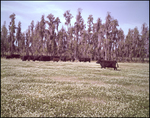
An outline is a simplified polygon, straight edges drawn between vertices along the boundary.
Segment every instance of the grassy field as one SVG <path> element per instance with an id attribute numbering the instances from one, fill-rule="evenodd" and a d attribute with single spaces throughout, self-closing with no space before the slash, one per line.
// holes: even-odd
<path id="1" fill-rule="evenodd" d="M 15 117 L 50 116 L 54 117 L 61 116 L 68 116 L 85 117 L 83 116 L 92 117 L 96 116 L 99 117 L 111 116 L 116 117 L 149 117 L 149 63 L 119 63 L 119 67 L 117 71 L 114 71 L 113 68 L 101 69 L 99 64 L 95 62 L 87 63 L 89 62 L 54 62 L 22 61 L 19 59 L 13 59 L 7 60 L 1 57 L 1 117 Z"/>

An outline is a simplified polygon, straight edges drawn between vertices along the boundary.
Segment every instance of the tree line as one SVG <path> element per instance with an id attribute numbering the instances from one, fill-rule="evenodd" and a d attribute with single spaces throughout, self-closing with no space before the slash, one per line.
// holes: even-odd
<path id="1" fill-rule="evenodd" d="M 142 30 L 140 34 L 137 27 L 128 30 L 128 34 L 125 36 L 123 30 L 117 28 L 119 25 L 118 20 L 113 18 L 109 11 L 107 14 L 105 23 L 102 23 L 102 19 L 98 18 L 96 23 L 93 22 L 93 15 L 89 15 L 87 23 L 88 27 L 86 31 L 86 25 L 82 17 L 81 13 L 82 9 L 77 9 L 76 21 L 72 27 L 71 24 L 71 20 L 73 17 L 68 9 L 63 15 L 66 21 L 65 24 L 67 27 L 67 31 L 63 26 L 59 31 L 58 28 L 61 22 L 58 16 L 55 18 L 53 14 L 49 14 L 46 18 L 43 14 L 40 20 L 35 25 L 33 19 L 25 32 L 21 32 L 21 23 L 19 20 L 18 26 L 15 26 L 15 15 L 14 13 L 9 16 L 10 20 L 9 30 L 6 27 L 6 23 L 5 21 L 1 29 L 1 55 L 4 55 L 17 53 L 21 55 L 46 55 L 53 56 L 55 55 L 60 56 L 64 56 L 74 57 L 75 59 L 79 59 L 79 57 L 83 57 L 88 58 L 95 60 L 102 58 L 106 60 L 115 60 L 122 61 L 127 59 L 131 61 L 135 58 L 139 58 L 142 61 L 144 61 L 144 58 L 149 58 L 149 29 L 144 22 L 142 25 Z"/>

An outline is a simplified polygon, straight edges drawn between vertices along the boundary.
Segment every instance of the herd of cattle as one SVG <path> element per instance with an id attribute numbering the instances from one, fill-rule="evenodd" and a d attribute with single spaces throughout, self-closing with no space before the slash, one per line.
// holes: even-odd
<path id="1" fill-rule="evenodd" d="M 62 57 L 58 56 L 45 56 L 43 55 L 39 56 L 35 56 L 29 55 L 21 56 L 18 54 L 13 54 L 5 57 L 7 58 L 5 59 L 17 58 L 21 58 L 22 61 L 28 61 L 26 60 L 31 61 L 29 60 L 36 61 L 54 61 L 55 62 L 56 61 L 57 62 L 61 60 L 62 61 L 67 62 L 65 61 L 70 61 L 74 62 L 75 60 L 75 58 L 73 57 L 71 58 L 67 56 L 60 56 Z M 90 62 L 91 61 L 90 58 L 79 58 L 79 61 L 82 62 Z"/>
<path id="2" fill-rule="evenodd" d="M 5 59 L 17 58 L 21 58 L 22 61 L 27 61 L 25 60 L 31 61 L 29 60 L 36 61 L 51 61 L 56 62 L 54 61 L 58 62 L 60 60 L 64 62 L 68 61 L 72 62 L 70 61 L 74 62 L 75 60 L 75 59 L 73 56 L 72 58 L 65 56 L 60 56 L 62 57 L 58 56 L 42 56 L 44 55 L 38 56 L 33 56 L 29 55 L 21 56 L 18 54 L 13 54 L 5 57 L 7 58 Z M 113 61 L 103 60 L 101 57 L 96 63 L 101 65 L 101 68 L 106 68 L 106 67 L 110 68 L 114 68 L 114 70 L 118 70 L 117 69 L 118 66 L 119 68 L 117 61 Z M 83 62 L 89 62 L 91 61 L 90 58 L 82 58 L 84 57 L 78 59 L 80 60 L 78 61 Z M 117 64 L 117 67 L 116 66 Z"/>

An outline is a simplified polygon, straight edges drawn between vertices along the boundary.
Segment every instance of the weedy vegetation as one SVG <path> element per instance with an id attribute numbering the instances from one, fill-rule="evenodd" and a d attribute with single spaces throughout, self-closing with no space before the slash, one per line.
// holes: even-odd
<path id="1" fill-rule="evenodd" d="M 113 68 L 101 69 L 100 65 L 95 62 L 88 63 L 80 62 L 56 62 L 22 61 L 19 59 L 13 59 L 7 60 L 1 57 L 1 117 L 28 117 L 37 116 L 44 117 L 48 116 L 57 117 L 57 116 L 64 117 L 64 116 L 71 117 L 71 116 L 78 117 L 112 117 L 149 117 L 149 63 L 119 63 L 119 67 L 117 71 L 114 71 Z"/>

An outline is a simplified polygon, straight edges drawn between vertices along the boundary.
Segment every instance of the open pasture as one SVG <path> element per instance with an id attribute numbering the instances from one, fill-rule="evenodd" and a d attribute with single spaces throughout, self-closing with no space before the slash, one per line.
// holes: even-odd
<path id="1" fill-rule="evenodd" d="M 119 68 L 115 72 L 113 68 L 101 69 L 100 65 L 95 62 L 55 62 L 23 61 L 19 59 L 12 59 L 8 60 L 1 57 L 1 117 L 12 117 L 53 116 L 51 117 L 60 116 L 70 116 L 82 117 L 86 116 L 95 117 L 111 117 L 109 116 L 118 117 L 149 117 L 149 63 L 119 63 Z"/>

